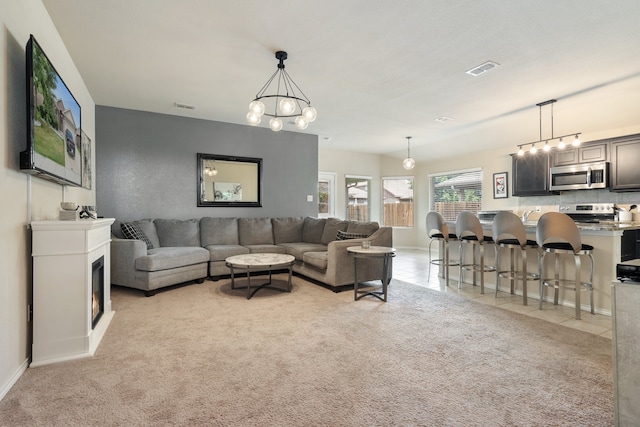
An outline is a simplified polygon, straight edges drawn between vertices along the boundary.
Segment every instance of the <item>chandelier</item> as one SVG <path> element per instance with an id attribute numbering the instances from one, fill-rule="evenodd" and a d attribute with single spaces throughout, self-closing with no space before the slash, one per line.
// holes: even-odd
<path id="1" fill-rule="evenodd" d="M 284 62 L 287 58 L 287 52 L 277 51 L 274 56 L 279 60 L 277 69 L 271 76 L 257 94 L 255 98 L 249 105 L 249 112 L 246 117 L 248 124 L 255 126 L 261 122 L 262 116 L 270 116 L 269 127 L 275 132 L 280 131 L 283 126 L 282 118 L 295 118 L 294 122 L 296 127 L 301 130 L 306 129 L 309 123 L 314 121 L 318 115 L 315 108 L 311 106 L 311 102 L 285 70 Z M 273 82 L 275 87 L 268 92 Z"/>
<path id="2" fill-rule="evenodd" d="M 525 153 L 524 147 L 531 145 L 529 152 L 531 154 L 536 154 L 538 149 L 535 145 L 544 142 L 542 149 L 543 151 L 547 152 L 551 150 L 552 146 L 549 144 L 558 139 L 557 149 L 564 149 L 566 145 L 563 138 L 574 136 L 572 143 L 573 146 L 580 146 L 580 140 L 578 136 L 581 134 L 580 132 L 554 137 L 553 128 L 553 104 L 558 100 L 552 99 L 536 104 L 539 108 L 540 122 L 540 139 L 537 141 L 518 145 L 518 155 L 522 157 Z M 551 105 L 551 137 L 546 139 L 542 139 L 542 106 Z"/>
<path id="3" fill-rule="evenodd" d="M 407 142 L 407 156 L 408 157 L 403 160 L 403 165 L 404 169 L 409 170 L 413 169 L 415 165 L 415 161 L 410 155 L 410 141 L 412 137 L 410 136 L 406 136 Z"/>

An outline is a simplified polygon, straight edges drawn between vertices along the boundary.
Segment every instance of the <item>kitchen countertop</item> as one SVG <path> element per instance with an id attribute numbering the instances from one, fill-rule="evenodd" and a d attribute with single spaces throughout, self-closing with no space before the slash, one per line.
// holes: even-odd
<path id="1" fill-rule="evenodd" d="M 580 231 L 589 234 L 596 232 L 595 234 L 603 234 L 620 235 L 626 230 L 640 229 L 640 221 L 630 222 L 603 221 L 599 223 L 588 223 L 577 224 Z M 523 223 L 528 234 L 529 233 L 534 233 L 537 225 L 537 220 L 527 221 Z M 484 230 L 491 232 L 492 221 L 480 221 Z M 447 224 L 451 232 L 455 232 L 455 221 L 446 221 Z"/>
<path id="2" fill-rule="evenodd" d="M 602 221 L 599 223 L 578 223 L 577 225 L 579 230 L 584 231 L 622 231 L 627 230 L 640 229 L 640 222 L 626 222 L 606 221 Z M 535 229 L 537 225 L 537 221 L 528 221 L 524 223 L 526 230 Z"/>

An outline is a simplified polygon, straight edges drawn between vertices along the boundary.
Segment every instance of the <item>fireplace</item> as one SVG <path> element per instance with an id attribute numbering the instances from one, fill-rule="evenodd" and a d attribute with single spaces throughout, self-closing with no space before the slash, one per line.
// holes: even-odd
<path id="1" fill-rule="evenodd" d="M 115 314 L 112 309 L 110 289 L 110 256 L 111 226 L 114 218 L 70 221 L 32 221 L 33 291 L 33 331 L 31 361 L 32 367 L 93 356 Z"/>
<path id="2" fill-rule="evenodd" d="M 91 304 L 92 310 L 92 329 L 95 329 L 95 327 L 99 321 L 104 311 L 104 256 L 102 256 L 92 263 L 92 300 Z"/>

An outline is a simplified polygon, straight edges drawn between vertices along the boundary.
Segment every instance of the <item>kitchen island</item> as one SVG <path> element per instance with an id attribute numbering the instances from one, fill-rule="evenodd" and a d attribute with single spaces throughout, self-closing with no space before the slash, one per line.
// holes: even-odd
<path id="1" fill-rule="evenodd" d="M 611 283 L 616 280 L 616 265 L 621 262 L 621 242 L 624 231 L 640 229 L 640 222 L 622 223 L 611 221 L 604 221 L 600 223 L 588 224 L 577 224 L 581 234 L 582 242 L 594 247 L 593 255 L 594 261 L 594 304 L 596 313 L 611 316 Z M 573 277 L 574 261 L 572 256 L 561 256 L 559 274 Z M 573 291 L 565 291 L 561 288 L 559 296 L 559 304 L 570 306 L 574 306 L 575 296 Z M 528 239 L 535 240 L 537 221 L 528 221 L 524 223 Z M 537 282 L 529 281 L 528 286 L 528 298 L 539 299 L 539 291 Z M 531 272 L 538 270 L 538 257 L 529 254 L 527 270 Z M 485 289 L 495 289 L 495 274 L 489 273 L 485 275 Z M 485 263 L 492 266 L 495 262 L 495 255 L 488 245 L 485 251 Z M 583 281 L 589 279 L 589 264 L 588 260 L 583 260 L 581 274 Z M 460 271 L 456 268 L 450 268 L 450 286 L 455 286 Z M 553 266 L 553 260 L 546 260 L 544 277 L 552 276 Z M 458 246 L 454 241 L 450 246 L 450 259 L 458 259 Z M 488 221 L 481 221 L 485 234 L 491 235 L 492 222 Z M 582 297 L 582 310 L 586 311 L 590 310 L 588 297 Z M 545 301 L 552 301 L 554 291 L 547 290 Z M 516 294 L 522 294 L 522 284 L 516 284 Z M 455 230 L 455 222 L 449 220 L 448 225 L 451 230 Z M 470 276 L 467 275 L 463 286 L 469 286 Z M 530 305 L 538 302 L 529 301 Z"/>

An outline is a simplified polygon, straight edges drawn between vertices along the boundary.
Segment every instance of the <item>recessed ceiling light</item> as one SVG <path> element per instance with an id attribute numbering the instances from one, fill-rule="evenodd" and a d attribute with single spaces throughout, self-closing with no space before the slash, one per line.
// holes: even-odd
<path id="1" fill-rule="evenodd" d="M 478 76 L 500 65 L 500 64 L 497 63 L 492 61 L 488 61 L 467 71 L 465 72 L 473 76 Z"/>
<path id="2" fill-rule="evenodd" d="M 454 119 L 446 116 L 441 116 L 434 119 L 434 120 L 438 122 L 444 122 L 451 121 Z"/>
<path id="3" fill-rule="evenodd" d="M 174 105 L 177 108 L 181 108 L 185 109 L 194 110 L 196 107 L 193 105 L 186 104 L 182 103 L 175 102 Z"/>

